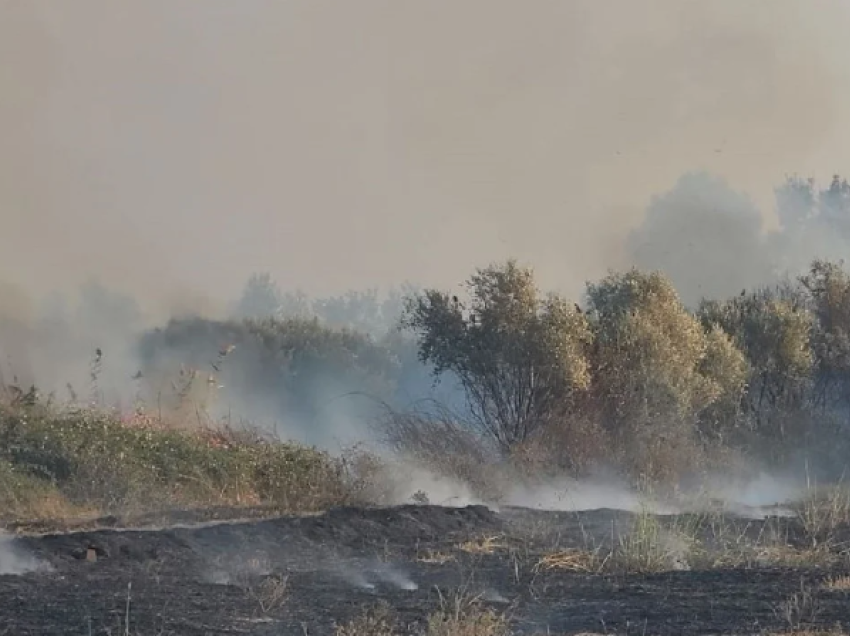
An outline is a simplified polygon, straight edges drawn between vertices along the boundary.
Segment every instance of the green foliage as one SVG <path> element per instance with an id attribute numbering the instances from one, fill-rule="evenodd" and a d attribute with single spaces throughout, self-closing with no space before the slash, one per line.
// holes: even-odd
<path id="1" fill-rule="evenodd" d="M 196 398 L 191 389 L 196 379 L 248 402 L 257 401 L 276 416 L 312 432 L 327 424 L 327 402 L 354 392 L 382 399 L 388 408 L 385 442 L 484 494 L 493 483 L 494 461 L 510 466 L 512 476 L 581 474 L 601 462 L 619 467 L 634 477 L 673 480 L 700 467 L 700 461 L 741 452 L 784 463 L 799 453 L 818 452 L 820 457 L 846 463 L 846 422 L 850 421 L 850 275 L 839 262 L 817 261 L 796 281 L 703 303 L 689 312 L 666 275 L 634 269 L 610 274 L 586 287 L 587 311 L 558 295 L 540 293 L 532 271 L 511 260 L 473 271 L 460 298 L 433 288 L 407 296 L 400 331 L 389 331 L 379 339 L 339 324 L 379 324 L 399 299 L 380 301 L 375 291 L 310 304 L 325 317 L 271 317 L 226 321 L 183 319 L 145 335 L 140 342 L 148 404 Z M 272 443 L 259 437 L 128 425 L 109 414 L 85 410 L 58 411 L 44 404 L 36 389 L 2 386 L 6 408 L 0 412 L 0 500 L 10 511 L 32 508 L 27 488 L 58 508 L 90 506 L 105 511 L 218 502 L 270 503 L 287 510 L 314 510 L 367 495 L 367 484 L 352 481 L 352 464 L 294 444 Z M 460 416 L 449 407 L 399 411 L 398 386 L 414 387 L 432 370 L 434 380 L 457 379 L 462 390 L 464 411 Z M 374 399 L 364 411 L 346 403 L 344 416 L 366 422 L 378 415 Z M 269 279 L 255 279 L 256 292 L 283 299 Z M 354 463 L 379 471 L 365 454 Z M 186 412 L 176 418 L 186 429 Z"/>
<path id="2" fill-rule="evenodd" d="M 749 367 L 747 382 L 748 390 L 742 403 L 742 414 L 747 418 L 742 423 L 759 431 L 760 435 L 780 439 L 788 436 L 789 414 L 799 414 L 806 406 L 812 372 L 815 361 L 810 341 L 813 325 L 812 314 L 792 298 L 780 296 L 780 290 L 763 289 L 720 302 L 704 302 L 698 313 L 706 326 L 720 325 L 726 333 L 732 334 L 739 349 L 745 353 Z"/>
<path id="3" fill-rule="evenodd" d="M 57 411 L 37 405 L 31 408 L 4 408 L 0 413 L 0 486 L 12 491 L 21 483 L 36 484 L 41 491 L 54 490 L 73 504 L 93 507 L 102 512 L 122 512 L 176 505 L 206 505 L 216 503 L 268 503 L 290 511 L 322 510 L 328 506 L 346 502 L 349 490 L 348 474 L 343 463 L 322 452 L 292 444 L 270 443 L 257 436 L 216 433 L 205 431 L 186 432 L 125 424 L 110 414 L 86 410 Z"/>
<path id="4" fill-rule="evenodd" d="M 745 351 L 755 373 L 767 375 L 775 379 L 788 379 L 805 377 L 810 373 L 813 362 L 809 341 L 812 320 L 809 314 L 785 301 L 774 298 L 769 294 L 759 294 L 751 293 L 722 302 L 705 303 L 700 311 L 703 322 L 720 325 L 727 333 L 734 334 L 738 345 Z"/>
<path id="5" fill-rule="evenodd" d="M 420 360 L 433 365 L 437 378 L 449 372 L 460 378 L 477 432 L 495 441 L 500 449 L 539 469 L 541 461 L 574 472 L 594 461 L 591 446 L 607 445 L 606 451 L 594 457 L 611 461 L 635 475 L 664 479 L 696 468 L 705 451 L 742 450 L 775 461 L 787 461 L 793 451 L 826 447 L 837 459 L 835 443 L 850 412 L 850 275 L 838 264 L 816 261 L 801 280 L 747 292 L 725 300 L 704 301 L 693 314 L 683 305 L 671 281 L 659 272 L 629 271 L 613 273 L 587 286 L 587 313 L 558 296 L 543 296 L 536 288 L 531 270 L 510 262 L 477 270 L 466 284 L 468 294 L 463 300 L 432 288 L 409 299 L 404 324 L 417 334 Z M 413 447 L 422 448 L 425 431 L 400 426 L 396 417 L 396 432 Z"/>
<path id="6" fill-rule="evenodd" d="M 750 371 L 750 366 L 745 354 L 738 348 L 729 334 L 716 324 L 711 324 L 706 331 L 706 350 L 699 367 L 699 373 L 710 381 L 712 403 L 699 416 L 699 430 L 704 439 L 722 443 L 729 430 L 734 429 L 738 422 L 741 401 L 745 394 Z"/>
<path id="7" fill-rule="evenodd" d="M 697 319 L 685 310 L 669 280 L 658 272 L 646 273 L 633 269 L 624 273 L 612 273 L 597 283 L 588 285 L 587 294 L 596 337 L 595 360 L 596 386 L 606 425 L 624 449 L 628 447 L 631 462 L 640 465 L 650 462 L 660 449 L 676 451 L 683 461 L 687 460 L 686 448 L 693 442 L 694 424 L 705 410 L 720 401 L 733 399 L 741 390 L 740 367 L 744 364 L 740 355 L 721 332 L 704 330 Z M 732 370 L 739 377 L 723 378 L 722 373 Z"/>
<path id="8" fill-rule="evenodd" d="M 555 295 L 542 297 L 536 288 L 531 270 L 519 267 L 514 260 L 479 270 L 466 282 L 469 299 L 466 303 L 447 293 L 430 289 L 409 299 L 404 324 L 418 335 L 420 360 L 433 364 L 436 377 L 449 370 L 458 377 L 465 391 L 473 422 L 479 430 L 492 438 L 504 452 L 523 442 L 547 422 L 565 414 L 576 394 L 588 388 L 590 377 L 586 350 L 591 336 L 586 319 L 574 305 Z"/>
<path id="9" fill-rule="evenodd" d="M 350 393 L 360 393 L 388 400 L 393 394 L 399 364 L 392 352 L 366 335 L 347 329 L 332 329 L 322 324 L 315 318 L 269 319 L 221 322 L 201 319 L 173 320 L 166 328 L 146 334 L 140 345 L 144 373 L 154 390 L 166 394 L 173 378 L 177 360 L 192 369 L 200 369 L 217 376 L 224 387 L 224 395 L 248 399 L 260 400 L 283 419 L 294 419 L 303 424 L 321 423 L 325 405 L 335 398 Z M 222 368 L 213 367 L 218 353 L 224 346 L 233 348 Z"/>
<path id="10" fill-rule="evenodd" d="M 330 386 L 336 395 L 357 391 L 390 401 L 400 386 L 419 388 L 429 370 L 435 379 L 456 381 L 461 387 L 463 412 L 459 414 L 454 404 L 430 413 L 401 413 L 394 401 L 386 439 L 398 449 L 424 457 L 436 466 L 455 466 L 457 474 L 474 472 L 491 460 L 493 448 L 525 471 L 579 474 L 600 461 L 615 464 L 635 476 L 669 478 L 699 468 L 698 462 L 733 450 L 783 462 L 802 449 L 825 449 L 841 462 L 838 440 L 850 415 L 850 276 L 840 264 L 816 260 L 803 278 L 769 288 L 757 288 L 728 298 L 703 302 L 690 312 L 665 274 L 634 269 L 611 274 L 586 286 L 587 311 L 559 296 L 540 293 L 532 271 L 511 260 L 473 271 L 460 298 L 433 288 L 408 296 L 401 324 L 416 340 L 406 339 L 404 332 L 389 332 L 378 341 L 360 332 L 330 325 L 379 323 L 387 315 L 374 290 L 311 303 L 324 318 L 276 318 L 238 322 L 178 321 L 143 341 L 147 372 L 174 366 L 175 358 L 199 369 L 225 344 L 236 345 L 221 382 L 235 393 L 248 396 L 275 396 L 281 414 L 319 425 Z M 42 464 L 58 474 L 69 469 L 52 458 L 55 450 L 45 445 Z M 451 457 L 453 447 L 467 458 L 460 462 Z M 834 197 L 844 196 L 840 182 Z M 357 413 L 362 420 L 376 415 Z"/>
<path id="11" fill-rule="evenodd" d="M 836 399 L 846 407 L 848 399 L 847 391 L 850 386 L 850 275 L 838 264 L 818 260 L 813 263 L 808 274 L 801 278 L 801 284 L 809 295 L 811 310 L 817 322 L 817 328 L 813 330 L 811 344 L 817 365 L 817 388 L 815 392 L 822 407 L 828 407 L 831 401 Z"/>
<path id="12" fill-rule="evenodd" d="M 382 296 L 376 287 L 360 291 L 351 290 L 341 295 L 313 298 L 300 290 L 283 292 L 268 273 L 252 275 L 245 284 L 242 294 L 233 311 L 233 318 L 262 320 L 271 318 L 284 319 L 318 319 L 321 324 L 334 329 L 349 329 L 380 338 L 396 329 L 403 309 L 404 297 L 417 290 L 410 284 L 390 288 Z"/>

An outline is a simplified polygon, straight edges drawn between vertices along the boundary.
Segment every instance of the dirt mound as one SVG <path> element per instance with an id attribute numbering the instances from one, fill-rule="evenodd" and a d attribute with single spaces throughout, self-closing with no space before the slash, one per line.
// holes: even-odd
<path id="1" fill-rule="evenodd" d="M 410 505 L 390 508 L 338 508 L 321 515 L 302 517 L 283 517 L 253 521 L 216 522 L 182 527 L 135 529 L 118 528 L 46 534 L 36 537 L 20 537 L 20 545 L 39 558 L 60 569 L 67 563 L 85 559 L 93 550 L 99 561 L 154 560 L 167 556 L 170 560 L 204 562 L 215 556 L 226 553 L 264 553 L 275 562 L 283 562 L 288 557 L 328 550 L 354 552 L 368 551 L 383 546 L 410 546 L 420 542 L 460 539 L 476 533 L 499 530 L 501 522 L 495 513 L 482 506 L 455 508 Z"/>

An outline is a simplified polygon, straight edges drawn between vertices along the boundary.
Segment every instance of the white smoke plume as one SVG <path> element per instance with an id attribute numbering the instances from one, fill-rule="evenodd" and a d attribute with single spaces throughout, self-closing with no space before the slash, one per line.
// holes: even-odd
<path id="1" fill-rule="evenodd" d="M 29 554 L 18 545 L 16 543 L 14 538 L 4 533 L 0 532 L 0 575 L 20 575 L 32 572 L 45 571 L 49 571 L 53 568 L 47 563 Z"/>

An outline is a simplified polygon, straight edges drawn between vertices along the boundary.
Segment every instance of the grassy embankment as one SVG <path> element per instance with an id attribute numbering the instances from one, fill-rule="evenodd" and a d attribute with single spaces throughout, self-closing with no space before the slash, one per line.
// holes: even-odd
<path id="1" fill-rule="evenodd" d="M 25 522 L 72 521 L 109 515 L 130 517 L 158 510 L 232 506 L 267 506 L 281 513 L 322 511 L 331 506 L 361 502 L 363 486 L 348 461 L 293 443 L 271 441 L 258 434 L 200 427 L 190 430 L 170 428 L 151 419 L 137 418 L 127 421 L 108 412 L 94 409 L 58 408 L 36 404 L 27 406 L 0 406 L 0 523 L 7 525 Z"/>

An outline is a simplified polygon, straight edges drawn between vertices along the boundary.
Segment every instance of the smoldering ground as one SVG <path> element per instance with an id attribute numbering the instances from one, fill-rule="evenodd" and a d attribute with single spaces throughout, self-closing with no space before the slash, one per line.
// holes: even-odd
<path id="1" fill-rule="evenodd" d="M 432 612 L 454 609 L 457 600 L 477 599 L 500 612 L 507 610 L 516 634 L 588 632 L 603 623 L 607 633 L 620 633 L 644 623 L 660 634 L 747 631 L 756 619 L 763 629 L 777 630 L 787 626 L 783 606 L 802 592 L 817 600 L 818 613 L 804 615 L 808 625 L 829 627 L 842 618 L 846 598 L 825 588 L 834 571 L 758 565 L 699 567 L 700 554 L 672 528 L 652 526 L 661 543 L 651 557 L 665 559 L 664 572 L 644 571 L 640 563 L 613 570 L 615 576 L 598 576 L 592 562 L 590 571 L 559 565 L 556 556 L 590 558 L 626 534 L 639 516 L 609 511 L 583 513 L 512 510 L 497 514 L 484 509 L 412 506 L 392 509 L 338 509 L 319 516 L 143 531 L 96 531 L 25 537 L 20 541 L 25 548 L 55 566 L 55 573 L 0 577 L 0 595 L 7 609 L 0 617 L 0 626 L 16 633 L 47 633 L 79 628 L 101 634 L 118 629 L 161 630 L 200 635 L 212 629 L 282 634 L 329 631 L 382 601 L 389 604 L 403 625 L 421 625 Z M 806 540 L 795 520 L 728 521 L 738 547 L 775 532 L 780 546 L 800 545 Z M 755 603 L 751 593 L 754 585 L 759 593 Z M 39 598 L 51 598 L 49 603 L 33 603 Z"/>

